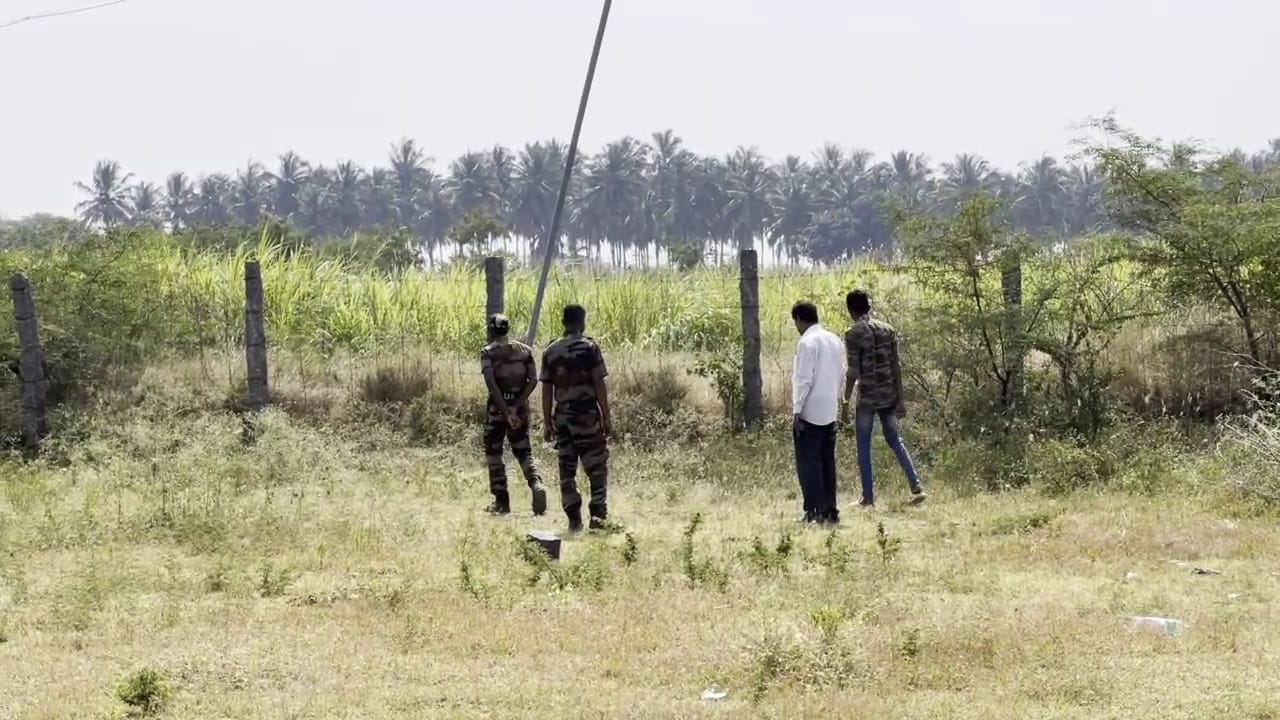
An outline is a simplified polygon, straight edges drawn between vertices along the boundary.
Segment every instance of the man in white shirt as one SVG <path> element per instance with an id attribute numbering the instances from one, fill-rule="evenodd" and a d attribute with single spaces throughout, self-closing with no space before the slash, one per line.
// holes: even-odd
<path id="1" fill-rule="evenodd" d="M 801 336 L 795 357 L 792 376 L 793 396 L 793 434 L 795 442 L 796 462 L 804 509 L 804 521 L 814 523 L 839 523 L 839 515 L 836 499 L 836 471 L 835 450 L 840 398 L 845 375 L 845 350 L 841 339 L 820 325 L 817 308 L 812 303 L 802 302 L 792 307 L 792 317 Z"/>

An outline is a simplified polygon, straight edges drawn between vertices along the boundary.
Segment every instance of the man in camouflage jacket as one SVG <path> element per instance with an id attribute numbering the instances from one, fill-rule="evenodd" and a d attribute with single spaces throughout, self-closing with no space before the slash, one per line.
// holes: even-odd
<path id="1" fill-rule="evenodd" d="M 591 529 L 605 529 L 608 512 L 607 495 L 609 451 L 607 439 L 612 432 L 606 381 L 608 371 L 600 348 L 594 340 L 585 336 L 586 312 L 580 305 L 568 305 L 563 312 L 564 336 L 550 345 L 543 354 L 541 374 L 543 389 L 544 435 L 548 442 L 555 441 L 558 457 L 562 506 L 567 516 L 571 533 L 582 530 L 581 500 L 576 481 L 577 466 L 580 460 L 590 484 L 590 498 L 588 505 Z"/>
<path id="2" fill-rule="evenodd" d="M 914 503 L 923 502 L 926 497 L 909 453 L 900 436 L 898 420 L 906 415 L 906 409 L 896 331 L 892 326 L 871 316 L 870 296 L 864 290 L 854 290 L 846 296 L 847 308 L 853 322 L 845 337 L 848 373 L 845 385 L 843 416 L 847 422 L 849 396 L 856 386 L 857 394 L 855 414 L 858 465 L 862 486 L 861 507 L 874 506 L 874 483 L 871 448 L 875 420 L 880 420 L 884 437 L 906 475 Z"/>
<path id="3" fill-rule="evenodd" d="M 483 441 L 493 502 L 487 510 L 498 515 L 511 512 L 505 465 L 503 461 L 504 440 L 508 441 L 532 492 L 532 508 L 535 515 L 545 514 L 547 504 L 546 491 L 533 460 L 529 433 L 530 417 L 528 400 L 537 383 L 537 378 L 532 349 L 522 343 L 508 339 L 510 321 L 499 313 L 488 318 L 487 329 L 488 343 L 481 352 L 481 368 L 489 395 Z"/>

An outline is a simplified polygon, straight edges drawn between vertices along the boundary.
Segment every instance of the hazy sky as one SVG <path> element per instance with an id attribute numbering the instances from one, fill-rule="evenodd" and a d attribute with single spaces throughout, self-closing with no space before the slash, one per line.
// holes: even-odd
<path id="1" fill-rule="evenodd" d="M 900 148 L 923 152 L 936 162 L 960 152 L 976 152 L 1007 168 L 1044 153 L 1065 153 L 1080 121 L 1111 110 L 1141 132 L 1172 138 L 1198 137 L 1221 147 L 1259 148 L 1280 133 L 1280 98 L 1264 79 L 1275 62 L 1265 40 L 1280 21 L 1280 3 L 1249 0 L 615 0 L 583 138 L 587 151 L 617 137 L 673 127 L 696 151 L 722 153 L 744 143 L 773 156 L 810 153 L 826 140 L 883 154 Z M 38 211 L 69 213 L 79 196 L 72 182 L 86 179 L 95 160 L 113 158 L 138 177 L 160 182 L 171 170 L 231 172 L 253 157 L 269 164 L 290 148 L 315 162 L 381 163 L 395 139 L 414 137 L 442 164 L 466 149 L 568 136 L 601 3 L 594 0 L 132 0 L 94 13 L 23 24 L 0 33 L 0 214 L 12 217 Z M 0 23 L 26 15 L 90 4 L 95 0 L 0 0 Z"/>

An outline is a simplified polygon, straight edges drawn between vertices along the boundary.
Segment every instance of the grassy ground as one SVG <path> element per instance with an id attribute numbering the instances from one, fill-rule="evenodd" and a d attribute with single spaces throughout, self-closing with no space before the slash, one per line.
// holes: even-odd
<path id="1" fill-rule="evenodd" d="M 237 418 L 145 401 L 129 415 L 81 427 L 73 449 L 38 465 L 0 465 L 0 718 L 119 718 L 151 697 L 165 697 L 154 715 L 169 718 L 665 718 L 669 717 L 1280 718 L 1278 538 L 1273 520 L 1236 512 L 1208 475 L 1187 469 L 1160 492 L 1136 495 L 1114 490 L 1050 497 L 1033 489 L 991 496 L 973 491 L 971 479 L 928 476 L 934 500 L 923 508 L 906 508 L 902 479 L 884 463 L 884 506 L 870 515 L 853 509 L 851 442 L 841 446 L 846 522 L 835 532 L 802 528 L 785 436 L 616 452 L 610 505 L 628 532 L 566 539 L 561 563 L 547 566 L 522 556 L 520 538 L 529 529 L 561 530 L 561 516 L 490 519 L 477 511 L 487 500 L 481 460 L 471 434 L 446 449 L 411 448 L 387 431 L 364 433 L 271 413 L 255 446 L 243 447 Z M 1189 625 L 1178 638 L 1130 632 L 1127 621 L 1136 614 L 1175 617 Z M 700 699 L 711 685 L 729 691 L 719 703 Z M 515 501 L 523 511 L 528 495 L 516 482 Z M 146 668 L 158 672 L 158 685 L 136 674 Z M 555 467 L 540 449 L 543 470 Z"/>

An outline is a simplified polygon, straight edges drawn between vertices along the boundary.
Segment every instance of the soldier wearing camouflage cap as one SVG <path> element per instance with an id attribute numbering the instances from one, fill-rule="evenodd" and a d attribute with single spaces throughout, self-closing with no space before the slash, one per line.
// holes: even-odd
<path id="1" fill-rule="evenodd" d="M 509 514 L 510 501 L 503 455 L 504 440 L 508 441 L 532 492 L 532 508 L 535 515 L 544 515 L 547 503 L 545 488 L 534 463 L 529 433 L 530 418 L 527 400 L 538 383 L 532 348 L 508 338 L 510 321 L 503 315 L 496 314 L 489 317 L 487 324 L 488 343 L 481 352 L 481 367 L 489 395 L 483 441 L 493 502 L 487 509 L 492 514 Z"/>
<path id="2" fill-rule="evenodd" d="M 600 347 L 592 338 L 585 336 L 586 312 L 580 305 L 568 305 L 563 312 L 564 335 L 544 351 L 540 379 L 543 384 L 544 435 L 547 442 L 556 442 L 559 470 L 562 506 L 568 518 L 570 532 L 582 530 L 581 498 L 576 481 L 577 466 L 580 460 L 590 484 L 589 508 L 591 529 L 605 529 L 608 512 L 607 493 L 609 450 L 607 440 L 612 431 L 606 383 L 608 372 Z"/>

